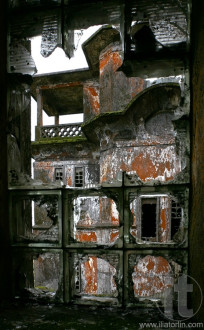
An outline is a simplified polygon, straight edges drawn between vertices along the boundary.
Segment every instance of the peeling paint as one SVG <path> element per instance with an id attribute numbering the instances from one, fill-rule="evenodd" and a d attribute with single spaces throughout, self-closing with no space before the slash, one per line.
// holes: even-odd
<path id="1" fill-rule="evenodd" d="M 99 97 L 99 86 L 96 86 L 96 84 L 85 84 L 83 91 L 84 95 L 84 110 L 85 120 L 87 120 L 99 114 L 100 113 L 100 109 L 99 102 L 100 102 Z"/>
<path id="2" fill-rule="evenodd" d="M 102 51 L 99 59 L 100 61 L 99 68 L 100 66 L 100 113 L 124 110 L 127 105 L 131 100 L 131 99 L 145 88 L 145 83 L 143 79 L 139 78 L 127 78 L 123 72 L 116 71 L 121 67 L 123 61 L 123 57 L 120 44 L 116 42 L 111 44 Z"/>
<path id="3" fill-rule="evenodd" d="M 105 260 L 94 256 L 90 256 L 88 261 L 82 263 L 81 267 L 82 269 L 82 292 L 89 295 L 110 296 L 117 296 L 117 287 L 115 282 L 114 277 L 116 273 L 116 269 L 109 263 Z"/>
<path id="4" fill-rule="evenodd" d="M 100 61 L 100 75 L 103 75 L 107 65 L 109 65 L 111 63 L 113 71 L 114 72 L 122 65 L 122 61 L 121 57 L 118 52 L 116 53 L 115 51 L 113 54 L 112 49 L 110 49 L 110 51 L 109 49 L 105 55 L 104 54 Z"/>
<path id="5" fill-rule="evenodd" d="M 77 241 L 85 243 L 96 243 L 99 245 L 107 245 L 115 243 L 119 237 L 119 230 L 115 230 L 119 225 L 119 214 L 117 210 L 115 202 L 113 200 L 106 197 L 92 196 L 93 197 L 86 196 L 88 197 L 79 197 L 73 201 L 74 208 L 73 219 L 74 237 Z M 91 227 L 93 229 L 90 231 Z"/>
<path id="6" fill-rule="evenodd" d="M 181 172 L 181 160 L 178 156 L 176 150 L 176 146 L 172 145 L 172 146 L 163 147 L 155 146 L 150 146 L 147 148 L 142 147 L 126 148 L 119 148 L 104 152 L 101 158 L 101 182 L 105 182 L 111 179 L 116 179 L 117 174 L 119 171 L 123 171 L 130 172 L 137 175 L 140 180 L 144 182 L 157 181 L 166 182 L 174 179 L 176 175 Z"/>
<path id="7" fill-rule="evenodd" d="M 76 235 L 75 237 L 77 241 L 82 242 L 97 242 L 97 237 L 95 232 L 91 231 L 92 232 L 86 232 L 78 231 L 77 230 Z"/>
<path id="8" fill-rule="evenodd" d="M 171 267 L 167 260 L 162 257 L 156 257 L 148 255 L 139 261 L 137 265 L 135 265 L 132 275 L 134 293 L 135 297 L 152 297 L 162 293 L 168 288 L 171 288 L 173 285 L 173 279 Z"/>

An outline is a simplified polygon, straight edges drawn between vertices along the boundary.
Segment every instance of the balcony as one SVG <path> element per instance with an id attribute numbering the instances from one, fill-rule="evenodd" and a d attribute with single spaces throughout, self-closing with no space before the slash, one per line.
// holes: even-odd
<path id="1" fill-rule="evenodd" d="M 36 141 L 45 139 L 60 138 L 65 138 L 82 137 L 84 136 L 81 130 L 81 123 L 74 123 L 72 124 L 62 124 L 54 125 L 40 126 L 36 126 Z"/>

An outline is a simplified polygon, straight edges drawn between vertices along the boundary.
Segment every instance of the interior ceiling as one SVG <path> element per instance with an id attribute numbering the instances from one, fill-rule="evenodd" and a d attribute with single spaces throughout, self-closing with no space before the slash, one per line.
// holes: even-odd
<path id="1" fill-rule="evenodd" d="M 46 104 L 49 109 L 49 113 L 53 115 L 57 114 L 62 115 L 64 115 L 68 113 L 82 113 L 83 111 L 83 87 L 84 86 L 81 85 L 77 86 L 73 86 L 56 88 L 43 90 L 43 100 L 44 104 Z"/>
<path id="2" fill-rule="evenodd" d="M 33 79 L 33 83 L 31 86 L 31 93 L 33 97 L 37 100 L 36 89 L 40 88 L 42 92 L 43 102 L 43 108 L 49 116 L 70 114 L 79 113 L 83 113 L 83 81 L 87 79 L 91 79 L 92 77 L 90 70 L 86 69 L 82 70 L 79 70 L 67 72 L 63 72 L 44 75 L 34 76 Z"/>

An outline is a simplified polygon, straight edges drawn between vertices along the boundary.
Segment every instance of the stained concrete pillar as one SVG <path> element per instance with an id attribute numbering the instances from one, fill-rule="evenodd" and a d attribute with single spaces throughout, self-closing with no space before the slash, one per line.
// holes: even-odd
<path id="1" fill-rule="evenodd" d="M 42 91 L 39 89 L 36 90 L 37 98 L 37 125 L 35 129 L 35 139 L 38 140 L 39 140 L 41 136 L 40 131 L 40 127 L 43 126 L 43 106 Z"/>
<path id="2" fill-rule="evenodd" d="M 55 117 L 55 125 L 59 125 L 59 115 L 58 115 L 56 116 Z"/>
<path id="3" fill-rule="evenodd" d="M 43 126 L 43 112 L 42 114 L 43 108 L 42 92 L 40 89 L 37 89 L 37 126 Z"/>

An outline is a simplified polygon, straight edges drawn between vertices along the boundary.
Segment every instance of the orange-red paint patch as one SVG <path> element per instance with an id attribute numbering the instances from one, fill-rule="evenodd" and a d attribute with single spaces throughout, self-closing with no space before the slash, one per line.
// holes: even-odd
<path id="1" fill-rule="evenodd" d="M 167 223 L 166 214 L 166 210 L 164 209 L 163 208 L 160 212 L 161 226 L 161 227 L 163 231 L 167 229 Z"/>
<path id="2" fill-rule="evenodd" d="M 116 218 L 116 213 L 117 211 L 114 200 L 111 199 L 110 201 L 111 203 L 111 224 L 115 225 L 119 225 L 119 216 L 117 212 L 117 216 L 118 215 Z M 115 207 L 115 212 L 114 210 Z"/>
<path id="3" fill-rule="evenodd" d="M 132 162 L 131 167 L 131 171 L 136 171 L 136 172 L 140 179 L 144 181 L 148 180 L 148 178 L 155 179 L 160 176 L 164 176 L 166 170 L 168 171 L 172 170 L 172 164 L 167 160 L 163 162 L 157 162 L 156 167 L 149 155 L 141 153 L 137 156 L 136 156 Z M 173 176 L 172 175 L 168 177 L 165 177 L 165 181 L 173 180 Z"/>
<path id="4" fill-rule="evenodd" d="M 97 242 L 97 237 L 95 233 L 96 232 L 83 232 L 77 231 L 76 236 L 76 240 L 82 242 Z"/>
<path id="5" fill-rule="evenodd" d="M 134 268 L 134 272 L 132 275 L 134 285 L 133 286 L 134 292 L 136 296 L 146 297 L 155 295 L 163 291 L 167 288 L 172 287 L 173 283 L 173 280 L 170 274 L 171 272 L 171 267 L 166 259 L 160 256 L 158 257 L 150 256 L 146 256 L 138 262 L 138 263 Z"/>
<path id="6" fill-rule="evenodd" d="M 89 87 L 87 88 L 89 92 L 92 96 L 97 97 L 98 95 L 98 94 L 95 88 L 93 87 Z"/>
<path id="7" fill-rule="evenodd" d="M 116 241 L 117 238 L 118 240 L 119 236 L 119 229 L 118 231 L 112 232 L 110 236 L 110 243 L 112 243 Z"/>
<path id="8" fill-rule="evenodd" d="M 88 100 L 89 105 L 91 109 L 92 113 L 97 114 L 99 113 L 99 106 L 100 108 L 99 101 L 99 90 L 97 88 L 93 87 L 85 87 L 84 90 L 85 94 L 86 93 Z"/>
<path id="9" fill-rule="evenodd" d="M 86 281 L 86 285 L 84 290 L 86 294 L 96 294 L 97 292 L 97 257 L 92 257 L 94 256 L 88 258 L 90 259 L 84 263 L 85 277 Z"/>
<path id="10" fill-rule="evenodd" d="M 71 177 L 68 177 L 67 181 L 67 185 L 71 187 L 72 186 L 72 182 Z"/>
<path id="11" fill-rule="evenodd" d="M 100 61 L 100 74 L 103 74 L 105 69 L 107 65 L 109 65 L 113 68 L 112 69 L 114 73 L 122 64 L 122 60 L 120 55 L 119 52 L 113 52 L 113 53 L 109 50 L 103 57 Z M 110 70 L 109 68 L 108 72 Z"/>

